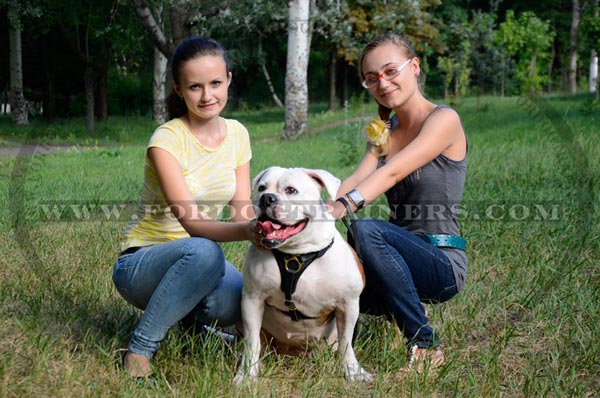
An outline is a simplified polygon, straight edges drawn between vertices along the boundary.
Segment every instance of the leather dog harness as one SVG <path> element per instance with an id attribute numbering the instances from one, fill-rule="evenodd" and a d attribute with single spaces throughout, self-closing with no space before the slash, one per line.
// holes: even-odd
<path id="1" fill-rule="evenodd" d="M 333 244 L 333 238 L 329 245 L 319 251 L 303 254 L 290 254 L 282 252 L 276 249 L 272 250 L 279 268 L 281 276 L 281 289 L 285 295 L 285 304 L 290 311 L 281 311 L 290 317 L 293 321 L 297 321 L 305 319 L 315 319 L 317 318 L 307 316 L 298 311 L 292 299 L 292 296 L 296 289 L 299 280 L 302 274 L 314 260 L 324 255 Z"/>

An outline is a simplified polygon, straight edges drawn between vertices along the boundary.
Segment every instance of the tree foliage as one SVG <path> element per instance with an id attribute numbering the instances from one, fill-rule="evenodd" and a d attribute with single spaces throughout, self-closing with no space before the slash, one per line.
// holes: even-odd
<path id="1" fill-rule="evenodd" d="M 230 1 L 186 0 L 105 0 L 91 1 L 61 0 L 53 2 L 32 0 L 18 3 L 21 11 L 18 21 L 23 37 L 23 72 L 24 94 L 28 102 L 38 104 L 30 109 L 43 108 L 47 117 L 68 117 L 93 112 L 102 119 L 103 96 L 108 98 L 108 113 L 132 112 L 148 113 L 151 108 L 151 71 L 153 45 L 169 56 L 179 37 L 194 34 L 212 36 L 228 47 L 233 66 L 232 106 L 244 108 L 273 104 L 273 99 L 284 97 L 287 43 L 287 0 L 247 0 Z M 307 85 L 311 101 L 335 100 L 336 88 L 346 100 L 363 92 L 357 77 L 356 61 L 364 44 L 376 35 L 392 30 L 405 36 L 414 44 L 425 71 L 424 89 L 429 96 L 507 94 L 567 88 L 571 0 L 522 1 L 508 0 L 486 2 L 471 0 L 422 0 L 394 2 L 387 0 L 311 0 L 311 50 Z M 589 5 L 583 14 L 578 44 L 580 54 L 578 74 L 587 73 L 590 49 L 598 46 L 597 16 Z M 7 39 L 0 43 L 0 90 L 6 95 L 8 76 L 8 24 L 4 23 L 0 35 Z M 147 17 L 163 21 L 157 25 L 163 36 L 152 34 L 140 21 L 139 8 L 144 9 Z M 0 0 L 0 10 L 7 10 L 8 0 Z M 8 21 L 5 11 L 1 21 Z"/>
<path id="2" fill-rule="evenodd" d="M 441 22 L 434 17 L 433 10 L 442 3 L 438 0 L 428 0 L 391 2 L 383 0 L 372 1 L 350 0 L 347 3 L 346 31 L 340 37 L 340 55 L 351 63 L 355 63 L 362 48 L 369 40 L 376 36 L 389 31 L 400 33 L 413 43 L 417 52 L 427 55 L 432 51 L 439 51 L 443 49 L 444 43 L 440 42 L 438 27 Z"/>
<path id="3" fill-rule="evenodd" d="M 595 50 L 597 54 L 600 54 L 600 7 L 596 6 L 588 11 L 585 15 L 582 22 L 581 32 L 584 38 L 583 42 L 587 44 Z"/>
<path id="4" fill-rule="evenodd" d="M 522 92 L 533 92 L 540 91 L 547 78 L 543 71 L 547 70 L 547 65 L 545 65 L 549 58 L 549 51 L 555 33 L 551 29 L 549 22 L 540 20 L 533 12 L 524 12 L 516 17 L 512 11 L 508 11 L 505 22 L 501 23 L 499 27 L 498 36 L 499 43 L 505 47 L 510 55 L 516 55 L 517 59 L 517 69 L 516 76 L 520 83 Z"/>

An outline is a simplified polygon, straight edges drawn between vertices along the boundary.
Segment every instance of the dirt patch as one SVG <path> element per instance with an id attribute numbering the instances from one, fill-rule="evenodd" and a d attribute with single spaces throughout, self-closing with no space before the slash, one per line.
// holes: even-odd
<path id="1" fill-rule="evenodd" d="M 72 145 L 53 145 L 43 144 L 27 143 L 19 146 L 9 147 L 0 147 L 0 157 L 15 157 L 22 156 L 43 155 L 58 152 L 78 151 L 82 149 L 81 147 Z"/>

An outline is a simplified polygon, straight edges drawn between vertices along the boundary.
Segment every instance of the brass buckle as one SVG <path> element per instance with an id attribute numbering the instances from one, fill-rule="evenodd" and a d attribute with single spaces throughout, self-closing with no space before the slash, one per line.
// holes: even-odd
<path id="1" fill-rule="evenodd" d="M 291 301 L 285 300 L 285 303 L 289 310 L 292 311 L 296 311 L 297 309 L 294 302 L 290 300 Z"/>
<path id="2" fill-rule="evenodd" d="M 297 273 L 301 270 L 303 266 L 303 262 L 295 255 L 294 256 L 284 259 L 284 266 L 286 271 L 290 273 L 296 274 Z M 296 268 L 294 269 L 290 269 L 290 263 L 294 263 L 296 264 Z"/>

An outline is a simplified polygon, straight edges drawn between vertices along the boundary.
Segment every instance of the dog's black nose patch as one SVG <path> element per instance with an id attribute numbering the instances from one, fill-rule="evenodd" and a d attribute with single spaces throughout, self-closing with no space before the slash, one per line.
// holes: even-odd
<path id="1" fill-rule="evenodd" d="M 269 206 L 277 201 L 277 196 L 273 194 L 265 194 L 260 197 L 259 202 L 259 207 L 265 209 L 269 207 Z"/>

